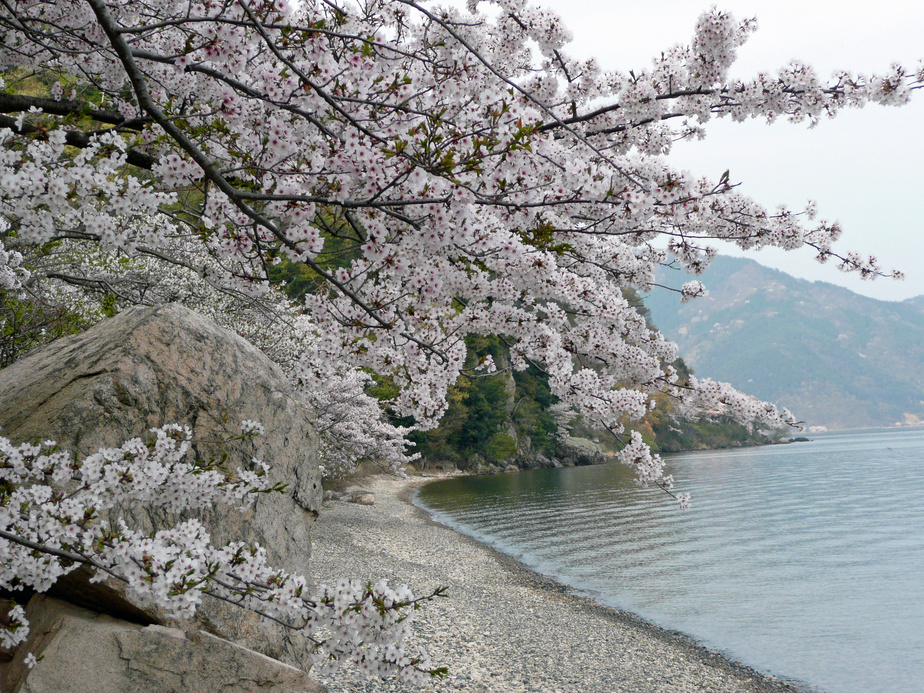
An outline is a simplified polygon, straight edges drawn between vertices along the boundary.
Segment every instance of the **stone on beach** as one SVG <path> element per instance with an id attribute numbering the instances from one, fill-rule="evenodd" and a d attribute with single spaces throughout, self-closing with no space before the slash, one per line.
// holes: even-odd
<path id="1" fill-rule="evenodd" d="M 353 503 L 360 505 L 374 505 L 375 501 L 375 494 L 369 490 L 353 486 L 339 492 L 333 490 L 325 491 L 324 496 L 324 501 L 337 501 Z"/>

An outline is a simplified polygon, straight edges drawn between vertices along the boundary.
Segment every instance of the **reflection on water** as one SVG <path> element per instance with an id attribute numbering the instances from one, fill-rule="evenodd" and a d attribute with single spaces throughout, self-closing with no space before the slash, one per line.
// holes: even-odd
<path id="1" fill-rule="evenodd" d="M 678 488 L 693 493 L 693 509 L 683 513 L 659 490 L 637 488 L 631 470 L 616 464 L 451 480 L 423 486 L 417 501 L 442 520 L 573 586 L 605 604 L 636 612 L 664 626 L 686 632 L 763 670 L 806 681 L 831 693 L 918 692 L 924 689 L 924 429 L 829 434 L 801 444 L 670 455 L 667 472 L 674 475 Z"/>

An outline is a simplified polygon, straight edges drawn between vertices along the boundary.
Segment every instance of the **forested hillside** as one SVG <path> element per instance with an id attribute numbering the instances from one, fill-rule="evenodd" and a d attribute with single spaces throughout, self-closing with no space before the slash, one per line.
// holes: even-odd
<path id="1" fill-rule="evenodd" d="M 490 354 L 502 372 L 488 377 L 461 377 L 450 393 L 450 407 L 440 426 L 434 430 L 410 434 L 425 464 L 447 464 L 473 471 L 512 464 L 523 467 L 547 466 L 551 464 L 579 464 L 601 459 L 600 453 L 614 452 L 621 445 L 609 432 L 589 428 L 579 416 L 568 423 L 566 435 L 559 435 L 553 406 L 559 401 L 551 393 L 546 376 L 534 366 L 524 371 L 504 372 L 509 363 L 509 353 L 500 338 L 468 338 L 470 366 Z M 652 449 L 662 452 L 767 444 L 779 437 L 758 429 L 751 430 L 725 417 L 704 416 L 696 421 L 680 415 L 675 402 L 668 395 L 655 395 L 656 405 L 641 422 L 626 422 L 628 428 L 639 431 Z M 674 364 L 685 379 L 691 372 L 681 358 Z M 379 387 L 377 394 L 388 396 L 389 388 Z M 400 424 L 410 425 L 413 421 L 401 419 Z"/>
<path id="2" fill-rule="evenodd" d="M 745 259 L 718 256 L 701 278 L 709 294 L 683 305 L 676 294 L 658 288 L 644 299 L 662 333 L 678 343 L 681 353 L 698 374 L 725 381 L 753 395 L 789 408 L 808 424 L 844 428 L 912 423 L 924 418 L 924 296 L 898 303 L 870 299 L 831 284 L 801 280 Z M 677 287 L 684 280 L 679 273 L 661 271 L 658 282 Z"/>

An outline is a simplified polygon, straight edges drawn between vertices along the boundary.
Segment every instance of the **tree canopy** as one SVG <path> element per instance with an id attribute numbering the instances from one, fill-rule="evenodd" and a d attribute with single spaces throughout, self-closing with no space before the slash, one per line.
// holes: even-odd
<path id="1" fill-rule="evenodd" d="M 10 2 L 2 12 L 4 89 L 0 97 L 4 134 L 1 210 L 17 246 L 61 239 L 198 266 L 188 252 L 202 252 L 216 263 L 208 278 L 228 290 L 255 295 L 265 290 L 272 265 L 284 259 L 304 264 L 318 277 L 320 290 L 307 295 L 304 303 L 324 336 L 323 356 L 332 363 L 348 362 L 392 376 L 401 389 L 396 406 L 431 426 L 446 408 L 445 392 L 464 366 L 465 334 L 502 334 L 511 345 L 514 369 L 535 363 L 549 373 L 553 393 L 604 427 L 644 413 L 650 391 L 674 389 L 673 347 L 646 326 L 622 295 L 623 288 L 649 289 L 658 263 L 673 262 L 695 273 L 709 263 L 716 237 L 748 247 L 810 248 L 864 274 L 880 272 L 873 261 L 833 250 L 837 224 L 811 221 L 812 211 L 767 211 L 743 195 L 727 176 L 713 182 L 670 169 L 666 156 L 676 138 L 699 137 L 710 117 L 812 120 L 870 102 L 901 104 L 923 76 L 897 66 L 887 75 L 866 76 L 840 72 L 826 82 L 798 62 L 746 82 L 726 80 L 737 49 L 755 27 L 716 10 L 701 16 L 690 45 L 668 48 L 645 72 L 608 72 L 566 56 L 567 31 L 554 14 L 523 2 L 471 3 L 467 10 L 413 2 L 110 2 Z M 22 87 L 35 65 L 41 65 L 51 96 L 31 95 Z M 728 390 L 700 382 L 685 394 L 731 400 Z M 761 413 L 747 398 L 737 398 L 735 408 Z M 683 294 L 694 297 L 703 287 L 690 281 Z M 80 284 L 93 278 L 62 274 L 61 279 Z M 349 262 L 331 265 L 332 254 L 348 254 Z"/>

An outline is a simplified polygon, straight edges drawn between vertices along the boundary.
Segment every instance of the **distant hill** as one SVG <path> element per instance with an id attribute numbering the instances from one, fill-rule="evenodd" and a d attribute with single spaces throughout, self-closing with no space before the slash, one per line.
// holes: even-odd
<path id="1" fill-rule="evenodd" d="M 679 345 L 681 354 L 697 375 L 725 381 L 750 394 L 788 408 L 809 424 L 840 428 L 887 425 L 924 419 L 924 295 L 898 303 L 871 299 L 831 284 L 798 279 L 746 259 L 719 256 L 700 278 L 710 294 L 682 305 L 676 293 L 656 288 L 645 300 L 654 324 Z M 683 274 L 664 269 L 658 282 L 676 288 L 689 278 Z"/>
<path id="2" fill-rule="evenodd" d="M 910 308 L 924 314 L 924 295 L 923 295 L 904 300 L 901 304 Z"/>

